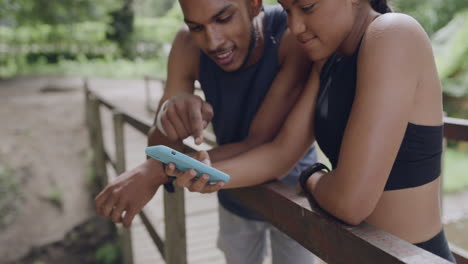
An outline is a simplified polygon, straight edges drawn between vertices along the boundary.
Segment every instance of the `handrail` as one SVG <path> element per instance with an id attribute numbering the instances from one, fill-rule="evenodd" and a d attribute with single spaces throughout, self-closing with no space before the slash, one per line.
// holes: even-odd
<path id="1" fill-rule="evenodd" d="M 140 118 L 135 117 L 123 110 L 118 110 L 116 106 L 89 89 L 89 84 L 86 79 L 84 83 L 84 88 L 86 108 L 86 122 L 89 130 L 90 144 L 93 150 L 94 156 L 93 168 L 94 167 L 101 186 L 104 187 L 107 183 L 107 174 L 106 163 L 110 163 L 117 175 L 125 171 L 125 160 L 123 126 L 125 122 L 146 136 L 151 126 Z M 168 264 L 178 264 L 187 263 L 185 220 L 184 191 L 177 187 L 175 193 L 172 194 L 164 193 L 165 221 L 166 234 L 173 234 L 166 237 L 165 243 L 149 220 L 144 210 L 139 214 L 145 227 L 154 243 L 157 247 Z M 113 113 L 115 143 L 116 147 L 115 160 L 110 157 L 109 153 L 104 147 L 101 122 L 100 108 L 101 104 Z M 133 254 L 131 248 L 131 234 L 129 230 L 121 229 L 119 231 L 122 243 L 123 259 L 125 264 L 133 264 Z"/>
<path id="2" fill-rule="evenodd" d="M 350 226 L 345 224 L 325 213 L 312 201 L 301 195 L 293 188 L 281 182 L 276 181 L 258 186 L 228 190 L 229 194 L 270 222 L 300 244 L 328 263 L 449 263 L 449 262 L 433 254 L 374 227 L 364 223 L 357 226 Z"/>
<path id="3" fill-rule="evenodd" d="M 459 141 L 468 141 L 468 120 L 464 119 L 445 117 L 444 120 L 444 137 L 448 139 Z"/>
<path id="4" fill-rule="evenodd" d="M 443 259 L 383 231 L 366 224 L 362 224 L 358 226 L 349 226 L 335 219 L 322 211 L 312 202 L 301 196 L 292 188 L 277 181 L 273 181 L 262 185 L 229 190 L 229 193 L 305 247 L 329 263 L 449 263 Z M 86 108 L 87 121 L 91 142 L 95 155 L 94 164 L 98 177 L 107 177 L 105 170 L 105 163 L 110 162 L 117 173 L 125 171 L 124 163 L 125 159 L 123 147 L 123 124 L 127 123 L 146 136 L 151 127 L 149 123 L 122 110 L 117 110 L 116 106 L 90 90 L 87 82 L 85 82 Z M 144 211 L 140 213 L 144 225 L 153 241 L 168 264 L 178 264 L 187 263 L 184 193 L 183 189 L 178 188 L 174 195 L 164 192 L 166 235 L 166 239 L 162 240 L 149 220 Z M 101 121 L 99 111 L 100 104 L 113 111 L 116 151 L 115 162 L 110 158 L 103 145 Z M 445 118 L 445 136 L 449 139 L 468 141 L 468 120 Z M 466 252 L 455 247 L 451 247 L 458 262 L 463 264 L 468 263 Z M 131 252 L 124 251 L 125 263 L 132 263 Z M 126 239 L 130 241 L 129 232 Z"/>

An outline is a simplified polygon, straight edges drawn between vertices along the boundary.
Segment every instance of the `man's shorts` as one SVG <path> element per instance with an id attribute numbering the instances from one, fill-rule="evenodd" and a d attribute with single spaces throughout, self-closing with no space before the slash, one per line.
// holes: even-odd
<path id="1" fill-rule="evenodd" d="M 315 262 L 316 257 L 308 250 L 267 222 L 251 220 L 235 215 L 219 205 L 218 207 L 220 228 L 217 245 L 224 252 L 227 264 L 262 264 L 267 252 L 268 244 L 271 244 L 272 260 L 272 264 L 286 264 L 290 263 L 299 264 L 310 264 Z"/>

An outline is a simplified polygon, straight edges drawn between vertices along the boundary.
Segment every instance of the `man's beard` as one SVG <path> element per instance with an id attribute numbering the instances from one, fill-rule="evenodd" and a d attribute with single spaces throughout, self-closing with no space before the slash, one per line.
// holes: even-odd
<path id="1" fill-rule="evenodd" d="M 244 68 L 248 63 L 250 60 L 257 45 L 258 40 L 260 36 L 260 34 L 256 28 L 254 26 L 252 22 L 250 26 L 251 30 L 251 34 L 250 41 L 249 45 L 248 52 L 242 64 L 239 68 L 240 69 Z"/>

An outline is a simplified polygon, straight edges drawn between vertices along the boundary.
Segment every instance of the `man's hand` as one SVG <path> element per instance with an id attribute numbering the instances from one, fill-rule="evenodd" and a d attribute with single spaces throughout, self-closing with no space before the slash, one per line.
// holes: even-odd
<path id="1" fill-rule="evenodd" d="M 122 222 L 125 227 L 129 227 L 135 215 L 140 212 L 149 200 L 153 197 L 160 185 L 165 183 L 169 180 L 164 173 L 164 169 L 161 163 L 153 159 L 149 159 L 132 170 L 128 171 L 117 177 L 115 181 L 107 186 L 104 190 L 99 193 L 95 199 L 95 207 L 98 214 L 111 220 L 116 223 Z"/>
<path id="2" fill-rule="evenodd" d="M 220 181 L 214 184 L 208 183 L 209 175 L 203 174 L 200 178 L 196 179 L 195 177 L 197 174 L 195 170 L 191 169 L 184 172 L 180 171 L 176 169 L 174 164 L 170 163 L 166 168 L 165 173 L 170 176 L 176 176 L 177 178 L 174 183 L 180 187 L 186 187 L 190 192 L 209 193 L 216 192 L 224 186 L 224 182 Z M 211 166 L 211 162 L 208 153 L 205 151 L 200 151 L 192 158 L 194 158 L 210 166 Z"/>
<path id="3" fill-rule="evenodd" d="M 202 133 L 212 119 L 213 117 L 213 110 L 210 104 L 204 101 L 198 96 L 191 94 L 181 94 L 170 98 L 165 102 L 158 115 L 162 126 L 167 136 L 171 141 L 182 140 L 189 136 L 193 136 L 197 145 L 201 144 L 203 141 L 203 137 Z"/>

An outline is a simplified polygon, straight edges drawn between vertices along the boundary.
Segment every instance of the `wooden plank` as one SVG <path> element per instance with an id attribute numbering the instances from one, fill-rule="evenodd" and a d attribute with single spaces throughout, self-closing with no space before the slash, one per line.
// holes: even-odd
<path id="1" fill-rule="evenodd" d="M 90 95 L 89 82 L 88 78 L 84 78 L 83 81 L 83 86 L 85 101 L 85 121 L 90 135 L 91 137 L 90 127 L 91 129 L 90 118 L 91 118 L 90 115 L 91 108 L 90 101 Z M 91 139 L 90 137 L 90 141 L 91 143 Z"/>
<path id="2" fill-rule="evenodd" d="M 146 215 L 147 214 L 143 211 L 141 211 L 139 215 L 145 227 L 153 242 L 157 247 L 164 259 L 164 255 L 165 249 L 164 243 L 154 227 L 151 222 Z"/>
<path id="3" fill-rule="evenodd" d="M 294 190 L 283 184 L 276 182 L 261 186 L 231 190 L 234 195 L 238 195 L 238 199 L 268 219 L 275 225 L 310 250 L 330 263 L 447 263 L 446 261 L 369 225 L 363 224 L 357 227 L 348 226 L 323 213 L 315 206 L 311 206 L 305 197 L 298 196 Z M 168 263 L 187 263 L 187 253 L 184 206 L 184 193 L 182 189 L 174 194 L 164 193 L 165 209 L 166 246 L 162 247 Z M 446 125 L 445 130 L 448 138 L 460 140 L 468 140 L 468 133 L 464 133 L 468 126 L 468 120 L 455 120 L 445 118 Z M 120 117 L 145 135 L 152 125 L 121 111 Z M 102 98 L 94 97 L 109 109 L 116 109 L 113 105 Z M 120 163 L 116 161 L 113 165 L 121 171 Z M 163 244 L 159 236 L 159 242 L 155 244 Z M 461 254 L 454 253 L 458 259 Z"/>
<path id="4" fill-rule="evenodd" d="M 114 162 L 110 156 L 108 151 L 104 149 L 104 157 L 106 162 L 109 163 L 114 170 L 116 173 L 117 171 L 117 166 L 116 162 Z"/>
<path id="5" fill-rule="evenodd" d="M 151 127 L 151 124 L 148 123 L 139 118 L 135 117 L 132 116 L 124 112 L 123 113 L 125 121 L 129 124 L 134 128 L 143 134 L 146 135 L 149 131 Z"/>
<path id="6" fill-rule="evenodd" d="M 187 242 L 186 235 L 185 212 L 184 188 L 175 187 L 175 192 L 173 193 L 164 192 L 164 205 L 165 227 L 165 259 L 167 264 L 187 264 Z"/>
<path id="7" fill-rule="evenodd" d="M 151 95 L 149 83 L 150 81 L 150 77 L 148 76 L 144 76 L 145 90 L 145 103 L 147 111 L 152 112 L 154 112 L 153 108 L 151 104 Z"/>
<path id="8" fill-rule="evenodd" d="M 315 254 L 328 263 L 450 263 L 435 255 L 365 223 L 355 227 L 343 224 L 334 218 L 322 212 L 321 209 L 309 202 L 306 197 L 298 195 L 295 189 L 283 183 L 277 181 L 253 187 L 234 189 L 227 191 L 231 195 L 253 210 Z"/>
<path id="9" fill-rule="evenodd" d="M 121 174 L 121 173 L 125 172 L 126 168 L 125 147 L 124 134 L 124 123 L 123 114 L 118 111 L 114 109 L 113 112 L 114 137 L 115 145 L 115 167 L 117 174 Z"/>
<path id="10" fill-rule="evenodd" d="M 134 128 L 139 131 L 146 136 L 146 135 L 149 131 L 152 125 L 149 123 L 135 116 L 134 116 L 126 111 L 121 109 L 117 110 L 123 115 L 123 118 L 125 122 L 126 122 Z M 96 98 L 100 103 L 101 104 L 110 110 L 113 111 L 115 108 L 114 104 L 100 96 L 95 92 L 92 92 L 94 98 Z"/>
<path id="11" fill-rule="evenodd" d="M 445 117 L 444 120 L 444 136 L 448 139 L 450 139 L 460 141 L 468 141 L 468 120 L 462 119 Z"/>
<path id="12" fill-rule="evenodd" d="M 113 104 L 105 99 L 101 96 L 99 96 L 97 92 L 96 93 L 94 90 L 93 95 L 100 103 L 101 104 L 107 108 L 112 111 L 115 107 L 114 104 Z"/>
<path id="13" fill-rule="evenodd" d="M 468 264 L 468 251 L 467 251 L 452 244 L 450 244 L 450 248 L 458 264 Z"/>
<path id="14" fill-rule="evenodd" d="M 93 150 L 95 171 L 96 175 L 100 182 L 102 188 L 107 185 L 107 171 L 105 158 L 104 151 L 104 147 L 102 131 L 101 119 L 100 108 L 99 109 L 100 104 L 97 98 L 91 94 L 89 97 L 90 109 L 89 115 L 90 113 L 91 136 L 90 134 L 91 142 L 91 146 Z"/>
<path id="15" fill-rule="evenodd" d="M 160 82 L 161 84 L 162 90 L 164 91 L 166 84 L 166 80 L 162 78 L 154 77 L 146 75 L 144 78 L 145 86 L 145 103 L 147 111 L 151 113 L 155 113 L 157 110 L 157 105 L 153 105 L 152 102 L 151 97 L 152 97 L 151 93 L 150 82 L 154 81 L 156 82 Z"/>
<path id="16" fill-rule="evenodd" d="M 115 164 L 116 174 L 122 174 L 126 169 L 125 151 L 124 140 L 124 124 L 123 115 L 115 109 L 113 111 L 114 136 L 115 144 L 115 156 L 116 160 Z M 131 236 L 131 230 L 121 227 L 119 228 L 120 240 L 122 245 L 123 263 L 126 264 L 133 264 L 133 256 Z"/>

